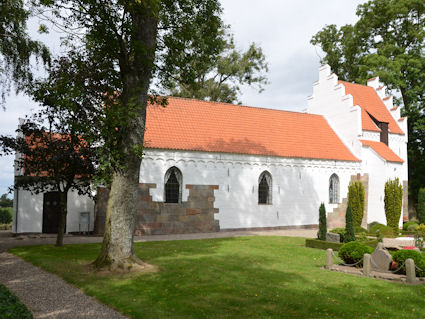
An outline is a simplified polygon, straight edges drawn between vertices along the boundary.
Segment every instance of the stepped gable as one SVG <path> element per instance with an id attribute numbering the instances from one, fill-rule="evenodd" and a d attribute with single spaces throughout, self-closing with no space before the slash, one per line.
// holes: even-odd
<path id="1" fill-rule="evenodd" d="M 345 93 L 353 96 L 354 105 L 359 105 L 362 110 L 362 128 L 363 130 L 380 132 L 380 130 L 376 125 L 370 116 L 381 122 L 389 123 L 388 127 L 390 133 L 405 135 L 399 126 L 373 87 L 342 81 L 337 82 L 342 83 L 345 88 Z"/>
<path id="2" fill-rule="evenodd" d="M 363 145 L 364 146 L 371 147 L 378 155 L 384 159 L 389 162 L 403 163 L 405 161 L 402 159 L 396 154 L 385 144 L 381 142 L 372 141 L 368 140 L 360 140 L 360 141 Z"/>
<path id="3" fill-rule="evenodd" d="M 224 103 L 202 101 L 190 99 L 169 97 L 167 106 L 149 105 L 147 111 L 145 142 L 145 148 L 245 154 L 254 155 L 314 159 L 350 161 L 359 161 L 343 143 L 329 125 L 323 116 L 303 113 L 261 108 L 250 107 Z"/>

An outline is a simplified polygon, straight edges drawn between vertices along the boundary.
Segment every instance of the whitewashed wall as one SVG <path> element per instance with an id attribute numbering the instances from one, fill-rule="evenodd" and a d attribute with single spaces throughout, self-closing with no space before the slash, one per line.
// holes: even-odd
<path id="1" fill-rule="evenodd" d="M 371 148 L 367 147 L 363 147 L 362 154 L 362 168 L 365 173 L 369 173 L 369 185 L 368 208 L 367 206 L 368 214 L 367 222 L 370 223 L 376 221 L 386 225 L 386 221 L 384 205 L 384 190 L 385 184 L 388 179 L 393 179 L 397 177 L 400 179 L 400 183 L 402 183 L 405 174 L 403 164 L 388 162 L 384 160 Z M 400 222 L 400 227 L 402 224 L 402 215 L 401 213 Z"/>
<path id="2" fill-rule="evenodd" d="M 147 150 L 141 166 L 140 183 L 156 183 L 158 188 L 150 190 L 154 201 L 164 201 L 164 174 L 170 167 L 175 166 L 181 170 L 183 177 L 183 185 L 190 184 L 210 184 L 219 185 L 219 190 L 215 191 L 215 207 L 220 209 L 216 217 L 220 223 L 220 229 L 306 225 L 318 224 L 318 210 L 321 202 L 325 202 L 329 212 L 334 206 L 328 204 L 329 197 L 328 193 L 329 181 L 330 176 L 335 172 L 339 177 L 341 198 L 346 196 L 350 176 L 360 172 L 360 163 L 337 161 L 311 160 L 290 158 L 267 157 L 199 152 L 188 152 L 160 150 Z M 259 176 L 266 169 L 272 176 L 273 183 L 272 190 L 272 205 L 258 205 L 258 180 Z M 187 201 L 188 190 L 183 187 L 182 201 Z"/>
<path id="3" fill-rule="evenodd" d="M 13 233 L 42 233 L 43 213 L 43 194 L 32 195 L 29 191 L 19 190 L 19 194 L 15 190 L 14 197 L 14 217 L 12 229 Z M 93 231 L 94 219 L 94 201 L 87 196 L 80 196 L 77 192 L 69 191 L 68 194 L 68 206 L 67 223 L 66 232 L 79 232 L 79 212 L 90 212 L 90 230 Z M 17 222 L 17 229 L 16 226 L 16 220 Z"/>

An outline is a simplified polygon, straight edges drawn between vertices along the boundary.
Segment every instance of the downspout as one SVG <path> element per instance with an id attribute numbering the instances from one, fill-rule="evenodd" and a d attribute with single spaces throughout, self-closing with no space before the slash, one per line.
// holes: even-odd
<path id="1" fill-rule="evenodd" d="M 15 193 L 16 193 L 15 199 L 16 197 L 16 203 L 15 208 L 16 206 L 15 215 L 15 234 L 18 234 L 18 223 L 19 207 L 19 189 L 16 189 Z"/>

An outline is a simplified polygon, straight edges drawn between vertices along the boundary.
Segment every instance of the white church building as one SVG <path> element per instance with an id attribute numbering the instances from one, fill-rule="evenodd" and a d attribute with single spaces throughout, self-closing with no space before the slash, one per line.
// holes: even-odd
<path id="1" fill-rule="evenodd" d="M 318 81 L 313 84 L 313 94 L 308 99 L 306 112 L 295 112 L 169 97 L 167 107 L 148 105 L 145 139 L 145 152 L 140 170 L 140 180 L 135 235 L 195 232 L 205 232 L 232 229 L 315 227 L 318 223 L 318 210 L 321 203 L 325 203 L 328 217 L 328 227 L 344 226 L 348 187 L 351 180 L 361 180 L 365 187 L 365 209 L 363 225 L 376 221 L 386 224 L 384 208 L 384 185 L 387 180 L 398 177 L 403 186 L 403 209 L 400 221 L 407 218 L 407 118 L 400 118 L 400 108 L 393 105 L 393 97 L 385 95 L 386 89 L 377 78 L 371 79 L 364 85 L 343 82 L 325 65 L 320 68 Z M 54 225 L 49 221 L 54 194 L 32 195 L 24 190 L 16 190 L 14 204 L 13 233 L 45 232 Z M 67 232 L 78 232 L 80 228 L 80 212 L 90 212 L 90 229 L 102 233 L 107 200 L 106 189 L 99 189 L 96 204 L 88 198 L 70 194 L 68 208 Z"/>

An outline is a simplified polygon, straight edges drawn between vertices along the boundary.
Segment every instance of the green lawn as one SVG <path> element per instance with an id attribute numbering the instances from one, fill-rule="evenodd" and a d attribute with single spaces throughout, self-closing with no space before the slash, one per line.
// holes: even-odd
<path id="1" fill-rule="evenodd" d="M 51 272 L 57 273 L 67 281 L 83 289 L 86 293 L 95 297 L 132 318 L 387 318 L 425 318 L 425 285 L 410 286 L 322 270 L 325 260 L 325 251 L 304 247 L 305 238 L 271 237 L 242 237 L 238 238 L 137 243 L 135 247 L 137 257 L 159 268 L 155 273 L 109 276 L 88 271 L 87 264 L 96 258 L 100 244 L 68 245 L 62 248 L 51 246 L 25 247 L 13 249 L 13 253 Z"/>

